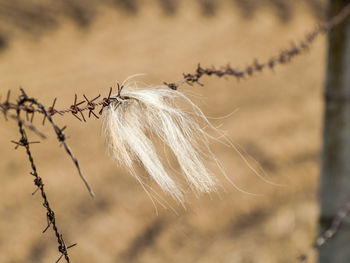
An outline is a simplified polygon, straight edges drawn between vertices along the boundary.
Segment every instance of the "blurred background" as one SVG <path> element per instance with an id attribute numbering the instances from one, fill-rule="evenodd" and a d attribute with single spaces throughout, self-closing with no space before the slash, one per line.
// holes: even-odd
<path id="1" fill-rule="evenodd" d="M 217 194 L 197 196 L 189 192 L 185 209 L 163 195 L 154 183 L 149 182 L 169 202 L 167 210 L 158 205 L 158 213 L 147 195 L 125 169 L 119 167 L 107 154 L 101 128 L 101 120 L 90 119 L 85 123 L 78 122 L 72 115 L 54 116 L 60 126 L 67 124 L 68 142 L 79 161 L 83 171 L 95 191 L 96 197 L 92 199 L 82 184 L 70 159 L 59 146 L 50 126 L 41 127 L 41 119 L 37 115 L 34 121 L 50 138 L 32 147 L 39 174 L 43 178 L 49 200 L 56 214 L 58 227 L 68 244 L 79 243 L 69 251 L 72 262 L 296 262 L 298 256 L 310 247 L 317 233 L 319 165 L 323 106 L 322 97 L 326 59 L 326 37 L 321 37 L 314 44 L 307 55 L 296 58 L 291 64 L 258 74 L 241 81 L 231 78 L 202 77 L 203 86 L 181 86 L 180 91 L 187 92 L 192 100 L 198 104 L 207 116 L 220 117 L 236 111 L 232 116 L 214 121 L 242 151 L 256 169 L 269 180 L 284 186 L 271 185 L 256 177 L 235 151 L 215 141 L 210 142 L 212 149 L 227 171 L 231 180 L 243 190 L 260 195 L 255 196 L 239 192 L 222 178 L 221 182 L 224 188 Z M 136 73 L 146 73 L 140 80 L 153 84 L 181 80 L 183 73 L 193 72 L 199 62 L 204 66 L 223 66 L 229 63 L 232 67 L 243 68 L 257 58 L 262 61 L 301 39 L 317 24 L 324 21 L 327 8 L 325 0 L 259 0 L 198 0 L 194 1 L 174 0 L 121 0 L 85 1 L 1 0 L 0 5 L 0 90 L 2 102 L 10 88 L 12 101 L 19 93 L 19 85 L 48 107 L 57 96 L 57 108 L 66 108 L 74 102 L 74 94 L 91 98 L 99 94 L 107 96 L 109 87 Z M 17 124 L 0 116 L 0 262 L 55 262 L 59 255 L 55 238 L 51 230 L 41 234 L 47 223 L 40 195 L 30 195 L 35 189 L 24 149 L 15 150 L 11 140 L 19 140 Z M 30 133 L 30 139 L 37 140 L 36 134 Z"/>

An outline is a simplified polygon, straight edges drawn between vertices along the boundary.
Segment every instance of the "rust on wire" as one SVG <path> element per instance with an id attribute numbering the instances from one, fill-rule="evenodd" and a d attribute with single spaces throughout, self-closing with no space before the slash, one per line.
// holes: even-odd
<path id="1" fill-rule="evenodd" d="M 102 105 L 101 110 L 99 112 L 100 116 L 102 113 L 104 108 L 108 106 L 109 106 L 109 105 L 111 101 L 112 88 L 111 86 L 107 97 L 108 98 L 103 98 L 101 105 Z"/>
<path id="2" fill-rule="evenodd" d="M 70 111 L 74 117 L 75 116 L 78 120 L 83 121 L 76 115 L 80 112 L 82 117 L 84 121 L 86 121 L 81 109 L 78 106 L 84 103 L 86 101 L 82 101 L 78 103 L 77 102 L 77 94 L 75 94 L 74 104 L 70 106 Z"/>
<path id="3" fill-rule="evenodd" d="M 98 120 L 99 118 L 94 112 L 96 106 L 94 102 L 97 99 L 101 96 L 100 94 L 90 101 L 83 93 L 83 95 L 87 103 L 87 104 L 86 108 L 87 107 L 89 111 L 88 117 L 90 118 L 91 114 L 95 116 Z"/>
<path id="4" fill-rule="evenodd" d="M 57 113 L 59 113 L 60 115 L 64 115 L 63 114 L 57 111 L 54 107 L 56 103 L 57 99 L 58 98 L 55 98 L 51 106 L 48 108 L 47 113 L 51 116 L 52 116 Z M 44 114 L 43 123 L 42 121 L 43 126 L 45 123 L 45 119 L 46 121 L 47 116 L 48 115 Z"/>
<path id="5" fill-rule="evenodd" d="M 45 191 L 44 185 L 42 181 L 42 178 L 38 175 L 37 170 L 32 154 L 30 150 L 30 144 L 34 143 L 36 142 L 29 142 L 27 136 L 26 132 L 24 128 L 23 123 L 20 118 L 20 107 L 17 107 L 17 113 L 18 125 L 21 138 L 18 143 L 13 141 L 16 145 L 16 148 L 20 147 L 20 146 L 25 148 L 32 170 L 31 175 L 34 176 L 34 183 L 38 189 L 34 193 L 39 190 L 41 194 L 43 201 L 43 205 L 47 211 L 46 214 L 48 224 L 47 228 L 46 226 L 44 233 L 51 225 L 57 239 L 58 245 L 58 251 L 62 254 L 56 262 L 57 263 L 63 258 L 69 263 L 70 259 L 68 253 L 68 249 L 76 245 L 74 244 L 70 246 L 66 246 L 62 235 L 59 231 L 56 222 L 55 214 L 50 205 Z M 24 105 L 27 102 L 31 102 L 38 105 L 33 99 L 29 99 L 22 89 L 22 95 L 19 97 L 18 106 Z"/>

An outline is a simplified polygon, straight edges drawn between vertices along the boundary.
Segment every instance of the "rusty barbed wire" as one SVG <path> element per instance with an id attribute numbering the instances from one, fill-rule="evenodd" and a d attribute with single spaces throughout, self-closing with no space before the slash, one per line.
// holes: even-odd
<path id="1" fill-rule="evenodd" d="M 121 95 L 120 93 L 123 87 L 118 84 L 118 94 L 112 98 L 112 86 L 109 90 L 108 96 L 97 102 L 93 102 L 101 96 L 101 94 L 89 101 L 84 93 L 83 95 L 85 99 L 79 102 L 76 93 L 75 96 L 74 103 L 67 108 L 59 110 L 54 108 L 57 100 L 57 98 L 55 98 L 52 105 L 45 111 L 35 103 L 31 103 L 30 105 L 18 105 L 9 101 L 10 95 L 10 91 L 8 91 L 7 100 L 0 104 L 0 108 L 6 120 L 7 120 L 9 110 L 18 110 L 26 112 L 27 119 L 32 122 L 35 113 L 39 113 L 44 115 L 42 123 L 44 126 L 46 119 L 56 114 L 62 115 L 66 113 L 70 113 L 76 118 L 80 121 L 86 122 L 86 119 L 82 111 L 89 110 L 88 117 L 90 118 L 92 114 L 97 119 L 99 118 L 95 111 L 97 107 L 102 106 L 98 112 L 99 115 L 102 115 L 103 109 L 109 105 L 114 101 L 118 101 L 118 98 L 125 99 L 129 99 L 126 97 Z M 85 103 L 87 105 L 80 106 Z M 29 115 L 32 117 L 29 120 Z"/>
<path id="2" fill-rule="evenodd" d="M 323 246 L 323 245 L 337 234 L 341 226 L 344 221 L 350 214 L 350 201 L 346 203 L 344 207 L 339 210 L 333 219 L 329 228 L 325 231 L 318 237 L 316 239 L 314 243 L 310 249 L 305 253 L 300 256 L 299 255 L 299 259 L 298 263 L 302 263 L 306 262 L 312 253 L 316 250 Z"/>
<path id="3" fill-rule="evenodd" d="M 210 76 L 214 75 L 218 77 L 228 76 L 232 76 L 238 79 L 244 78 L 247 76 L 251 76 L 256 72 L 260 72 L 267 68 L 272 69 L 277 65 L 283 65 L 289 63 L 292 59 L 308 50 L 313 42 L 320 34 L 324 34 L 347 19 L 350 14 L 350 3 L 337 15 L 328 22 L 323 25 L 319 26 L 313 31 L 306 35 L 305 39 L 301 41 L 298 45 L 294 44 L 289 48 L 281 51 L 278 56 L 273 56 L 265 62 L 261 64 L 256 58 L 252 64 L 247 66 L 245 70 L 234 69 L 229 65 L 222 69 L 208 68 L 204 68 L 198 65 L 195 73 L 184 74 L 184 78 L 178 82 L 170 83 L 164 82 L 168 87 L 175 90 L 185 83 L 190 84 L 190 85 L 195 83 L 202 85 L 199 81 L 204 75 Z M 96 102 L 93 102 L 100 97 L 100 94 L 90 101 L 83 93 L 85 99 L 79 102 L 77 100 L 77 95 L 75 95 L 74 103 L 66 109 L 59 110 L 54 108 L 56 102 L 56 98 L 52 105 L 48 110 L 49 115 L 70 113 L 80 121 L 86 121 L 83 111 L 88 110 L 89 112 L 89 117 L 92 115 L 98 119 L 97 115 L 94 111 L 98 106 L 102 106 L 99 112 L 101 116 L 104 107 L 108 106 L 111 102 L 116 100 L 119 95 L 120 98 L 120 87 L 118 83 L 118 96 L 111 97 L 112 87 L 110 90 L 108 97 Z M 10 91 L 8 94 L 6 101 L 0 104 L 0 106 L 5 116 L 8 110 L 17 108 L 17 105 L 9 102 L 9 97 Z M 31 105 L 21 105 L 20 109 L 32 115 L 33 118 L 35 112 L 44 113 L 40 108 L 36 108 Z M 47 117 L 45 114 L 43 122 L 44 123 Z M 78 107 L 85 103 L 87 103 L 84 106 Z"/>
<path id="4" fill-rule="evenodd" d="M 24 127 L 31 129 L 40 136 L 40 132 L 33 124 L 33 120 L 36 113 L 43 114 L 43 124 L 45 124 L 46 119 L 50 122 L 57 136 L 58 141 L 64 146 L 65 150 L 73 161 L 81 178 L 92 196 L 94 195 L 92 190 L 82 173 L 78 161 L 73 154 L 66 142 L 66 137 L 63 132 L 66 127 L 60 128 L 56 125 L 52 118 L 56 114 L 63 115 L 66 113 L 70 113 L 80 121 L 86 121 L 83 111 L 88 111 L 88 117 L 93 116 L 98 119 L 99 118 L 95 111 L 100 107 L 98 112 L 99 116 L 103 113 L 103 109 L 119 99 L 129 99 L 120 95 L 123 87 L 118 84 L 118 94 L 112 97 L 112 88 L 109 89 L 108 96 L 98 101 L 101 96 L 100 94 L 92 99 L 83 94 L 84 99 L 80 102 L 75 94 L 74 103 L 67 108 L 59 110 L 55 108 L 57 100 L 56 97 L 51 106 L 46 109 L 43 105 L 33 98 L 29 98 L 22 88 L 18 103 L 12 103 L 10 100 L 10 90 L 7 94 L 6 100 L 0 104 L 0 109 L 3 114 L 5 119 L 9 117 L 17 121 L 21 137 L 18 142 L 12 141 L 16 144 L 16 148 L 20 147 L 25 147 L 33 171 L 30 173 L 35 177 L 34 183 L 37 187 L 36 191 L 40 190 L 43 200 L 43 205 L 47 210 L 47 217 L 48 225 L 43 232 L 52 226 L 59 244 L 58 249 L 61 255 L 56 262 L 60 261 L 64 257 L 67 262 L 70 262 L 67 250 L 77 244 L 66 246 L 62 236 L 57 229 L 55 215 L 48 202 L 41 177 L 38 176 L 37 171 L 30 149 L 29 145 L 36 142 L 29 142 Z M 306 35 L 304 39 L 297 44 L 293 44 L 288 48 L 280 52 L 275 56 L 271 57 L 264 62 L 260 62 L 256 59 L 243 70 L 236 69 L 228 65 L 221 69 L 211 68 L 204 68 L 198 65 L 195 73 L 191 73 L 183 74 L 183 79 L 177 82 L 171 83 L 164 82 L 165 85 L 172 89 L 176 90 L 185 83 L 192 85 L 196 83 L 202 85 L 199 80 L 204 76 L 215 76 L 219 77 L 228 76 L 232 76 L 240 79 L 253 75 L 266 69 L 273 69 L 278 65 L 284 65 L 290 63 L 293 59 L 309 50 L 311 45 L 315 40 L 319 36 L 326 33 L 333 28 L 344 22 L 350 16 L 350 3 L 339 12 L 340 13 L 324 24 L 319 26 L 314 30 Z M 336 235 L 345 218 L 350 214 L 350 201 L 345 207 L 339 211 L 332 222 L 331 227 L 318 237 L 310 250 L 299 257 L 300 262 L 305 262 L 313 251 L 321 247 L 329 240 Z M 26 121 L 20 118 L 20 112 L 25 112 L 26 116 Z M 17 115 L 10 114 L 8 110 L 15 110 Z"/>
<path id="5" fill-rule="evenodd" d="M 69 263 L 70 259 L 68 253 L 68 249 L 75 246 L 76 244 L 66 246 L 62 235 L 59 231 L 56 223 L 56 219 L 55 214 L 50 205 L 45 191 L 43 182 L 42 178 L 38 175 L 37 170 L 29 145 L 37 142 L 29 142 L 27 136 L 26 132 L 23 126 L 23 122 L 20 118 L 20 108 L 18 107 L 17 111 L 17 117 L 19 130 L 21 137 L 19 142 L 11 141 L 16 144 L 15 149 L 21 146 L 25 148 L 32 170 L 31 174 L 34 178 L 34 183 L 37 188 L 33 193 L 34 195 L 39 189 L 43 200 L 43 205 L 47 210 L 46 214 L 48 226 L 42 231 L 45 233 L 51 225 L 57 239 L 58 245 L 58 250 L 61 254 L 56 263 L 60 261 L 64 257 L 67 263 Z M 27 102 L 31 102 L 39 105 L 36 101 L 27 97 L 27 96 L 22 89 L 22 95 L 19 97 L 18 106 L 22 105 L 23 105 Z"/>
<path id="6" fill-rule="evenodd" d="M 183 74 L 183 79 L 177 82 L 171 83 L 164 82 L 168 87 L 175 90 L 185 83 L 192 85 L 195 83 L 202 85 L 199 81 L 204 75 L 211 76 L 215 75 L 216 77 L 231 76 L 236 77 L 238 80 L 252 75 L 257 72 L 260 72 L 267 68 L 273 70 L 275 66 L 290 63 L 292 59 L 299 55 L 304 53 L 309 50 L 311 45 L 318 36 L 327 33 L 333 28 L 342 23 L 350 16 L 350 4 L 348 4 L 335 16 L 326 23 L 322 25 L 317 26 L 315 30 L 307 34 L 305 38 L 298 44 L 292 43 L 290 48 L 283 50 L 276 56 L 271 57 L 266 61 L 261 63 L 256 59 L 243 70 L 232 68 L 229 64 L 221 69 L 215 69 L 215 67 L 209 68 L 202 68 L 199 63 L 195 73 Z"/>
<path id="7" fill-rule="evenodd" d="M 53 120 L 52 116 L 52 112 L 56 111 L 51 106 L 47 111 L 44 106 L 35 99 L 34 98 L 30 98 L 26 95 L 25 91 L 21 88 L 20 89 L 22 93 L 21 96 L 22 97 L 26 99 L 23 101 L 25 102 L 17 105 L 22 106 L 24 106 L 24 103 L 29 103 L 31 103 L 30 104 L 32 108 L 35 104 L 38 108 L 37 109 L 41 111 L 44 115 L 44 120 L 47 119 L 51 124 L 57 136 L 58 141 L 63 145 L 65 150 L 69 156 L 70 156 L 78 171 L 80 177 L 84 183 L 89 192 L 91 196 L 94 196 L 92 189 L 86 179 L 81 170 L 79 163 L 77 159 L 72 152 L 70 148 L 66 142 L 66 137 L 64 133 L 63 132 L 66 128 L 66 126 L 62 127 L 64 128 L 59 128 Z M 17 107 L 17 111 L 21 111 L 21 107 Z M 33 109 L 32 113 L 36 112 Z M 55 99 L 54 103 L 57 100 Z"/>
<path id="8" fill-rule="evenodd" d="M 41 177 L 38 176 L 36 168 L 29 146 L 30 144 L 39 143 L 36 141 L 29 142 L 25 131 L 23 127 L 25 122 L 20 118 L 21 108 L 27 102 L 29 102 L 31 106 L 36 105 L 44 114 L 53 126 L 59 141 L 66 145 L 66 150 L 73 160 L 77 160 L 72 154 L 69 148 L 65 142 L 65 135 L 62 133 L 66 126 L 60 129 L 54 122 L 49 111 L 53 111 L 53 106 L 48 110 L 36 100 L 27 96 L 23 89 L 21 89 L 22 94 L 20 95 L 17 110 L 16 108 L 17 114 L 14 119 L 16 119 L 20 130 L 21 138 L 18 142 L 12 141 L 16 145 L 16 149 L 21 146 L 25 147 L 33 170 L 30 174 L 35 177 L 34 184 L 38 187 L 33 194 L 40 189 L 44 201 L 43 205 L 47 210 L 47 218 L 48 224 L 44 231 L 45 233 L 52 224 L 59 245 L 58 249 L 61 255 L 56 263 L 60 261 L 64 257 L 67 262 L 70 262 L 67 250 L 75 245 L 66 246 L 62 236 L 57 230 L 55 215 L 48 202 Z M 330 227 L 318 237 L 310 249 L 305 253 L 298 257 L 298 263 L 303 263 L 307 261 L 312 253 L 324 245 L 328 241 L 336 235 L 345 219 L 350 215 L 350 200 L 343 208 L 338 211 L 331 223 Z M 110 98 L 112 89 L 110 89 L 108 97 L 103 99 L 105 103 L 102 108 L 108 106 L 112 101 L 118 98 Z M 117 96 L 120 96 L 120 93 L 123 87 L 118 85 L 118 92 Z M 93 102 L 96 98 L 90 101 L 86 98 L 89 103 Z M 76 165 L 80 173 L 78 161 Z M 75 105 L 79 104 L 75 98 Z M 55 110 L 56 114 L 59 111 Z M 14 116 L 8 115 L 12 118 Z M 56 98 L 53 104 L 55 104 Z M 27 128 L 31 128 L 29 125 Z M 91 190 L 88 186 L 89 191 Z M 95 110 L 91 108 L 90 110 Z"/>
<path id="9" fill-rule="evenodd" d="M 271 57 L 264 62 L 260 62 L 256 59 L 243 70 L 236 69 L 228 65 L 221 69 L 211 68 L 203 68 L 199 63 L 195 73 L 191 73 L 183 74 L 183 79 L 177 82 L 170 83 L 164 82 L 165 85 L 172 89 L 176 90 L 185 83 L 191 85 L 196 83 L 202 85 L 199 81 L 203 76 L 215 76 L 219 77 L 228 76 L 232 76 L 241 79 L 252 75 L 257 72 L 260 72 L 266 69 L 273 69 L 278 65 L 284 65 L 289 63 L 297 56 L 303 54 L 310 49 L 310 47 L 317 37 L 328 32 L 328 31 L 342 23 L 350 16 L 350 3 L 339 12 L 339 13 L 324 24 L 317 26 L 315 30 L 307 34 L 305 38 L 297 44 L 292 44 L 291 47 L 281 51 L 278 55 Z M 78 98 L 76 94 L 75 95 L 74 103 L 67 108 L 59 110 L 54 108 L 57 100 L 55 97 L 52 106 L 48 108 L 47 115 L 46 115 L 40 107 L 33 107 L 33 105 L 18 105 L 9 101 L 10 92 L 8 92 L 6 101 L 2 103 L 0 101 L 0 107 L 6 119 L 8 111 L 12 109 L 16 110 L 18 107 L 33 118 L 36 112 L 44 114 L 43 125 L 47 116 L 51 116 L 57 113 L 61 115 L 66 113 L 70 113 L 80 121 L 86 121 L 83 111 L 89 110 L 88 116 L 98 118 L 98 116 L 95 111 L 97 107 L 102 106 L 97 114 L 101 115 L 104 108 L 114 101 L 121 97 L 120 92 L 123 87 L 118 84 L 118 92 L 117 96 L 111 97 L 112 89 L 111 87 L 108 96 L 99 101 L 95 101 L 100 97 L 100 94 L 90 101 L 83 93 L 84 99 L 78 102 Z"/>

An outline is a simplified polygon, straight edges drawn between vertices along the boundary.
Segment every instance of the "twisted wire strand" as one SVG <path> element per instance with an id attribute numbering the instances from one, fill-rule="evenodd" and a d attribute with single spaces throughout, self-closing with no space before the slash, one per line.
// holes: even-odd
<path id="1" fill-rule="evenodd" d="M 68 253 L 68 249 L 76 245 L 77 244 L 69 245 L 71 246 L 66 246 L 62 235 L 59 231 L 56 223 L 56 219 L 55 214 L 50 205 L 46 194 L 42 178 L 38 174 L 37 170 L 32 154 L 30 150 L 30 144 L 37 142 L 29 142 L 26 132 L 24 128 L 23 122 L 20 118 L 20 107 L 17 110 L 17 117 L 19 130 L 21 137 L 18 142 L 13 141 L 16 145 L 16 149 L 21 146 L 25 148 L 32 170 L 31 174 L 34 178 L 34 183 L 37 188 L 33 195 L 39 189 L 43 200 L 43 206 L 47 209 L 46 215 L 48 224 L 46 228 L 44 229 L 43 234 L 51 225 L 55 234 L 58 244 L 58 250 L 61 254 L 56 263 L 60 261 L 62 257 L 69 263 L 70 259 Z M 27 102 L 31 102 L 31 100 L 23 93 L 18 102 L 19 106 Z"/>

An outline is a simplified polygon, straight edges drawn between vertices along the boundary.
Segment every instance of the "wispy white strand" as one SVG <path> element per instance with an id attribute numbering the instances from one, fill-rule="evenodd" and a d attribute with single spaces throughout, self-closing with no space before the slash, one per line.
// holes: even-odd
<path id="1" fill-rule="evenodd" d="M 165 86 L 149 87 L 140 87 L 138 83 L 133 85 L 126 85 L 122 92 L 122 97 L 128 97 L 127 101 L 119 98 L 117 102 L 111 103 L 106 111 L 104 127 L 108 147 L 113 157 L 121 164 L 125 166 L 138 181 L 142 183 L 142 178 L 135 172 L 135 163 L 139 162 L 163 190 L 180 202 L 184 203 L 184 189 L 180 186 L 179 179 L 174 178 L 164 166 L 151 137 L 156 136 L 170 149 L 176 158 L 188 185 L 195 191 L 208 193 L 216 189 L 216 180 L 203 163 L 203 154 L 202 149 L 209 150 L 207 134 L 197 121 L 201 121 L 206 125 L 210 124 L 199 108 L 180 92 L 172 90 Z M 177 105 L 176 101 L 181 99 L 189 104 L 196 114 L 189 114 Z"/>

